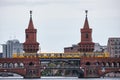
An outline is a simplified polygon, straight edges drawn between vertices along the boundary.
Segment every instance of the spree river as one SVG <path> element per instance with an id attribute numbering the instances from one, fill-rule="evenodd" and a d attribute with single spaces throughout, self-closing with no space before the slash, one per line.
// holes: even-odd
<path id="1" fill-rule="evenodd" d="M 105 78 L 107 77 L 103 78 L 84 78 L 70 77 L 42 77 L 39 79 L 24 79 L 20 77 L 0 77 L 0 80 L 120 80 L 120 78 L 107 78 L 109 77 Z"/>

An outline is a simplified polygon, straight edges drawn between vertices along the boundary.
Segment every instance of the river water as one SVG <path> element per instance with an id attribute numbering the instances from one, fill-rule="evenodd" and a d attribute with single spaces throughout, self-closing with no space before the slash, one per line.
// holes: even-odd
<path id="1" fill-rule="evenodd" d="M 0 77 L 0 80 L 120 80 L 120 78 L 107 78 L 109 77 L 105 78 L 84 78 L 70 77 L 42 77 L 39 79 L 24 79 L 20 77 Z"/>

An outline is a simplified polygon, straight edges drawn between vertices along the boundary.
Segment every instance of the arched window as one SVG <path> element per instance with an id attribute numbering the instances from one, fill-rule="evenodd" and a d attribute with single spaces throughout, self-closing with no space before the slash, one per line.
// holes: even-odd
<path id="1" fill-rule="evenodd" d="M 90 62 L 86 62 L 86 65 L 89 66 L 90 66 Z"/>
<path id="2" fill-rule="evenodd" d="M 105 63 L 103 62 L 101 63 L 102 67 L 105 67 Z"/>
<path id="3" fill-rule="evenodd" d="M 113 64 L 112 62 L 111 67 L 114 67 L 114 63 Z"/>
<path id="4" fill-rule="evenodd" d="M 117 68 L 117 63 L 115 62 L 113 62 L 115 68 L 116 66 Z"/>
<path id="5" fill-rule="evenodd" d="M 117 67 L 117 63 L 115 62 L 113 62 L 112 65 L 112 67 Z"/>

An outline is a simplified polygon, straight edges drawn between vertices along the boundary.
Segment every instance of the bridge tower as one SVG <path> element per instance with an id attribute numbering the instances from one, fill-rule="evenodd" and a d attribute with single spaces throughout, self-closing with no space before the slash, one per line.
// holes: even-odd
<path id="1" fill-rule="evenodd" d="M 40 61 L 37 55 L 37 51 L 39 50 L 39 42 L 38 44 L 36 36 L 37 30 L 38 29 L 35 29 L 33 24 L 32 17 L 32 11 L 30 11 L 30 19 L 29 24 L 27 29 L 25 29 L 26 38 L 24 43 L 23 44 L 23 48 L 25 52 L 24 54 L 25 58 L 26 60 L 26 58 L 33 59 L 33 61 L 28 60 L 27 62 L 27 60 L 24 62 L 28 63 L 30 63 L 26 65 L 29 67 L 26 67 L 26 73 L 25 78 L 37 78 L 41 76 L 40 71 Z M 36 76 L 31 76 L 34 75 Z M 31 75 L 30 73 L 31 71 Z M 36 66 L 37 65 L 39 66 Z"/>
<path id="2" fill-rule="evenodd" d="M 39 49 L 39 44 L 36 40 L 38 39 L 36 37 L 37 29 L 35 29 L 33 24 L 32 17 L 32 11 L 30 11 L 30 19 L 28 27 L 25 31 L 26 37 L 25 42 L 23 44 L 23 48 L 26 54 L 27 53 L 33 53 L 31 54 L 36 53 L 37 53 L 37 52 Z"/>
<path id="3" fill-rule="evenodd" d="M 89 26 L 87 15 L 88 11 L 86 9 L 85 14 L 86 12 L 86 16 L 83 28 L 81 30 L 81 42 L 79 44 L 79 51 L 82 52 L 93 52 L 94 48 L 94 43 L 92 41 L 92 30 Z"/>

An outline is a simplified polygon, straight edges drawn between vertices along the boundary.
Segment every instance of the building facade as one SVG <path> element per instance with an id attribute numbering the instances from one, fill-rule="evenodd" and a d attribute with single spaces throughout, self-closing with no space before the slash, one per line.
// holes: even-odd
<path id="1" fill-rule="evenodd" d="M 16 53 L 18 55 L 20 55 L 20 53 L 23 53 L 23 44 L 18 41 L 19 40 L 13 39 L 15 40 L 9 40 L 6 42 L 7 43 L 2 45 L 3 49 L 3 56 L 2 54 L 3 58 L 12 58 L 13 54 Z"/>
<path id="2" fill-rule="evenodd" d="M 2 58 L 3 53 L 0 53 L 0 58 Z"/>
<path id="3" fill-rule="evenodd" d="M 77 53 L 75 52 L 93 52 L 94 50 L 94 42 L 92 42 L 92 30 L 89 26 L 87 15 L 87 11 L 88 12 L 86 9 L 85 13 L 86 11 L 86 15 L 84 25 L 82 29 L 80 30 L 81 34 L 81 42 L 78 43 L 78 44 L 71 46 L 73 47 L 68 47 L 64 48 L 64 52 L 66 53 L 73 52 Z"/>
<path id="4" fill-rule="evenodd" d="M 109 51 L 110 57 L 120 57 L 120 37 L 118 38 L 110 38 L 108 39 L 107 48 L 108 53 Z"/>
<path id="5" fill-rule="evenodd" d="M 94 52 L 107 52 L 107 46 L 103 46 L 98 43 L 95 43 L 94 48 Z"/>

